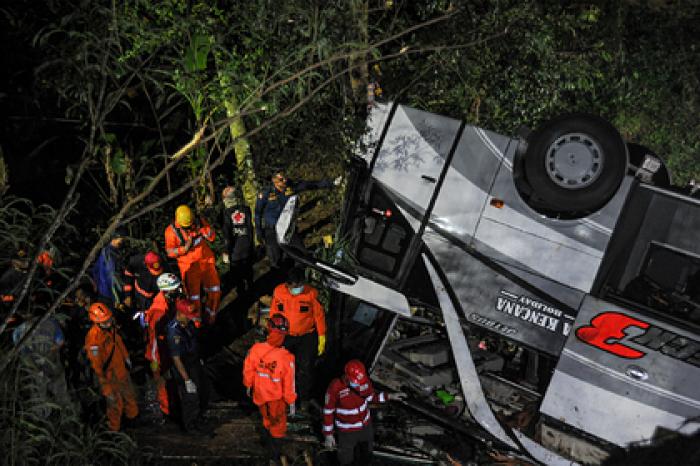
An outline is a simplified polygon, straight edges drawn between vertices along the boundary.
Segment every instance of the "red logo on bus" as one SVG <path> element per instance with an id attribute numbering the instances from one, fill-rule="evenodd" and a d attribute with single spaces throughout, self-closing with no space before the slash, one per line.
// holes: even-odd
<path id="1" fill-rule="evenodd" d="M 645 330 L 649 328 L 650 324 L 617 312 L 606 312 L 596 316 L 591 320 L 589 325 L 578 328 L 575 333 L 577 338 L 585 343 L 620 357 L 628 359 L 639 359 L 647 353 L 637 350 L 618 341 L 628 336 L 625 330 L 635 327 Z"/>

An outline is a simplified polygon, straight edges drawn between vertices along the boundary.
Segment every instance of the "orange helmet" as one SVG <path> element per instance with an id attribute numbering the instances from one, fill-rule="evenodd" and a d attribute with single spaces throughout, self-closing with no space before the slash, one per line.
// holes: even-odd
<path id="1" fill-rule="evenodd" d="M 347 362 L 345 366 L 344 372 L 346 377 L 350 383 L 356 385 L 360 385 L 366 383 L 368 378 L 366 369 L 364 365 L 361 361 L 355 359 Z"/>
<path id="2" fill-rule="evenodd" d="M 91 304 L 88 312 L 90 320 L 95 323 L 103 323 L 107 321 L 112 318 L 112 312 L 105 304 L 98 302 Z"/>

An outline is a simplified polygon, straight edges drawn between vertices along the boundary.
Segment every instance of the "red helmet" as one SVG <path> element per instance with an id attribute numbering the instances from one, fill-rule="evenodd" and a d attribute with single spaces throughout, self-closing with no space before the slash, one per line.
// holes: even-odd
<path id="1" fill-rule="evenodd" d="M 289 324 L 288 319 L 284 316 L 280 314 L 277 314 L 272 316 L 268 319 L 267 324 L 268 331 L 273 332 L 277 332 L 287 335 L 289 331 Z"/>
<path id="2" fill-rule="evenodd" d="M 344 370 L 347 380 L 351 383 L 360 385 L 366 383 L 368 379 L 367 372 L 364 364 L 359 360 L 355 359 L 347 362 Z"/>
<path id="3" fill-rule="evenodd" d="M 104 304 L 100 302 L 96 302 L 91 305 L 88 312 L 90 320 L 95 323 L 102 323 L 106 322 L 112 318 L 112 313 L 110 309 Z"/>
<path id="4" fill-rule="evenodd" d="M 162 270 L 160 256 L 156 253 L 152 251 L 147 252 L 144 257 L 144 262 L 146 266 L 149 270 L 155 274 L 159 274 Z"/>
<path id="5" fill-rule="evenodd" d="M 194 319 L 199 317 L 193 303 L 188 299 L 184 298 L 176 299 L 176 311 L 182 314 L 190 319 Z"/>

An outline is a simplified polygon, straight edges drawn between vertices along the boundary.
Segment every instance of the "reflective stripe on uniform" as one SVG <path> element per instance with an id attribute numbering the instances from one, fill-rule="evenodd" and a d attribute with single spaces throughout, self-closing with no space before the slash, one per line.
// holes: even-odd
<path id="1" fill-rule="evenodd" d="M 198 245 L 202 242 L 203 238 L 200 236 L 196 238 L 195 238 L 192 244 L 193 246 L 197 246 Z"/>
<path id="2" fill-rule="evenodd" d="M 340 422 L 337 418 L 335 422 L 337 427 L 341 429 L 347 429 L 360 428 L 364 426 L 369 421 L 370 415 L 369 411 L 368 411 L 363 421 L 358 422 L 354 423 L 346 423 Z"/>
<path id="3" fill-rule="evenodd" d="M 324 414 L 333 414 L 335 411 L 335 409 L 330 409 L 324 408 Z"/>
<path id="4" fill-rule="evenodd" d="M 333 430 L 333 426 L 331 425 L 329 426 L 324 426 L 323 429 L 325 432 L 332 432 Z"/>
<path id="5" fill-rule="evenodd" d="M 385 393 L 384 392 L 380 392 L 379 397 L 379 402 L 382 403 L 386 401 Z"/>
<path id="6" fill-rule="evenodd" d="M 281 383 L 281 379 L 272 377 L 271 378 L 270 374 L 265 373 L 261 372 L 257 372 L 257 375 L 261 377 L 268 378 L 273 382 L 279 383 L 280 381 Z"/>
<path id="7" fill-rule="evenodd" d="M 199 301 L 200 299 L 200 295 L 190 295 L 189 298 L 190 300 L 195 301 Z"/>
<path id="8" fill-rule="evenodd" d="M 137 292 L 138 292 L 142 295 L 147 298 L 151 298 L 153 297 L 155 293 L 150 293 L 143 289 L 139 286 L 138 281 L 135 281 L 134 284 Z"/>
<path id="9" fill-rule="evenodd" d="M 210 292 L 219 292 L 221 289 L 219 285 L 215 285 L 217 286 L 208 287 L 210 288 L 205 288 L 205 291 Z"/>
<path id="10" fill-rule="evenodd" d="M 357 408 L 349 409 L 337 408 L 337 413 L 343 415 L 349 415 L 358 414 L 364 412 L 367 408 L 367 400 L 364 401 L 362 405 Z"/>

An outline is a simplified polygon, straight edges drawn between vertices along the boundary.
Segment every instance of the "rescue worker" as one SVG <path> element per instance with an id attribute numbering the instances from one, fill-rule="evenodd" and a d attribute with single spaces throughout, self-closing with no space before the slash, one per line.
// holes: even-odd
<path id="1" fill-rule="evenodd" d="M 289 322 L 289 333 L 285 340 L 285 346 L 295 357 L 297 367 L 296 376 L 296 384 L 300 401 L 299 408 L 302 413 L 308 411 L 308 404 L 310 400 L 310 392 L 313 385 L 313 369 L 316 358 L 325 352 L 326 336 L 326 327 L 324 310 L 318 299 L 318 291 L 313 287 L 304 283 L 304 268 L 294 268 L 289 272 L 286 283 L 278 285 L 274 290 L 270 308 L 270 315 L 280 314 L 285 316 Z"/>
<path id="2" fill-rule="evenodd" d="M 128 262 L 124 270 L 124 304 L 133 309 L 134 315 L 145 312 L 150 306 L 159 291 L 157 284 L 157 280 L 163 272 L 162 261 L 160 257 L 156 252 L 149 251 L 145 254 L 138 254 L 131 257 Z"/>
<path id="3" fill-rule="evenodd" d="M 48 317 L 39 323 L 37 327 L 25 341 L 19 352 L 24 361 L 33 369 L 32 373 L 36 376 L 33 384 L 29 384 L 29 388 L 34 392 L 32 398 L 38 401 L 36 406 L 43 417 L 49 415 L 47 400 L 58 406 L 65 406 L 70 403 L 64 369 L 60 359 L 60 352 L 65 342 L 65 338 L 58 322 L 54 317 Z M 26 315 L 27 319 L 14 330 L 12 335 L 13 343 L 17 345 L 39 317 Z"/>
<path id="4" fill-rule="evenodd" d="M 73 306 L 64 308 L 67 318 L 65 322 L 65 352 L 70 385 L 75 390 L 92 384 L 93 376 L 84 346 L 85 338 L 93 324 L 90 319 L 89 308 L 97 300 L 91 283 L 82 283 L 76 290 L 74 294 Z M 81 398 L 81 404 L 85 401 Z"/>
<path id="5" fill-rule="evenodd" d="M 304 191 L 319 189 L 328 189 L 340 183 L 340 177 L 333 181 L 329 180 L 313 181 L 301 181 L 297 182 L 287 179 L 283 169 L 274 169 L 271 175 L 271 185 L 261 191 L 258 195 L 255 207 L 255 220 L 256 234 L 260 243 L 265 244 L 266 252 L 272 267 L 277 268 L 281 266 L 282 256 L 282 251 L 277 241 L 275 227 L 279 217 L 289 197 Z M 303 242 L 296 232 L 291 239 L 292 244 L 303 249 Z"/>
<path id="6" fill-rule="evenodd" d="M 223 191 L 222 196 L 224 205 L 223 218 L 223 233 L 225 245 L 225 251 L 222 258 L 224 263 L 229 263 L 229 276 L 232 285 L 236 287 L 239 295 L 252 288 L 253 278 L 254 244 L 251 209 L 237 196 L 234 187 L 228 186 Z"/>
<path id="7" fill-rule="evenodd" d="M 122 273 L 123 273 L 124 262 L 122 254 L 122 249 L 128 233 L 124 227 L 120 227 L 115 230 L 109 243 L 103 247 L 92 269 L 92 275 L 96 288 L 99 299 L 115 307 L 122 303 L 123 295 Z"/>
<path id="8" fill-rule="evenodd" d="M 247 390 L 247 394 L 259 408 L 263 421 L 265 439 L 270 453 L 271 463 L 280 464 L 281 458 L 281 439 L 285 438 L 287 427 L 287 407 L 289 406 L 290 415 L 294 414 L 296 397 L 294 380 L 295 376 L 294 356 L 283 347 L 289 328 L 289 323 L 285 317 L 280 315 L 276 315 L 269 318 L 267 324 L 268 336 L 266 341 L 254 344 L 250 349 L 244 361 L 243 376 L 243 383 Z"/>
<path id="9" fill-rule="evenodd" d="M 177 387 L 181 410 L 181 427 L 186 432 L 206 433 L 202 415 L 207 406 L 208 396 L 208 383 L 199 354 L 196 335 L 196 329 L 192 320 L 198 317 L 193 303 L 187 299 L 178 299 L 175 306 L 176 310 L 175 318 L 168 324 L 167 343 L 173 364 L 170 370 Z"/>
<path id="10" fill-rule="evenodd" d="M 215 256 L 207 242 L 215 241 L 215 231 L 204 218 L 195 219 L 193 213 L 187 205 L 181 205 L 176 209 L 175 222 L 169 225 L 165 231 L 165 241 L 168 257 L 176 258 L 187 293 L 194 305 L 196 313 L 201 313 L 201 296 L 202 286 L 206 294 L 204 322 L 214 323 L 221 297 L 220 281 L 215 264 Z"/>
<path id="11" fill-rule="evenodd" d="M 108 427 L 113 431 L 120 431 L 122 412 L 130 420 L 134 420 L 138 415 L 138 408 L 134 391 L 129 374 L 130 364 L 129 355 L 123 342 L 117 331 L 111 310 L 104 303 L 96 302 L 89 307 L 89 316 L 93 324 L 85 338 L 85 349 L 99 383 L 102 394 L 106 398 Z"/>
<path id="12" fill-rule="evenodd" d="M 180 279 L 172 273 L 164 273 L 157 278 L 157 285 L 160 291 L 155 297 L 151 305 L 145 313 L 145 323 L 147 327 L 147 341 L 145 358 L 148 360 L 156 387 L 159 406 L 163 416 L 170 415 L 170 408 L 168 386 L 169 371 L 172 365 L 172 360 L 169 353 L 167 341 L 167 331 L 168 325 L 175 315 L 176 311 L 175 306 L 176 300 L 186 298 L 182 292 Z"/>
<path id="13" fill-rule="evenodd" d="M 331 381 L 325 395 L 325 401 L 323 411 L 323 433 L 325 437 L 325 447 L 331 449 L 337 447 L 338 462 L 342 465 L 351 464 L 356 459 L 360 459 L 359 464 L 368 464 L 371 460 L 374 434 L 371 419 L 369 403 L 374 402 L 383 403 L 389 400 L 401 400 L 407 396 L 400 392 L 387 394 L 375 391 L 364 365 L 360 360 L 351 360 L 346 363 L 343 375 Z M 365 455 L 356 455 L 355 450 L 356 446 L 365 446 Z M 336 427 L 338 435 L 337 443 L 333 434 Z"/>

